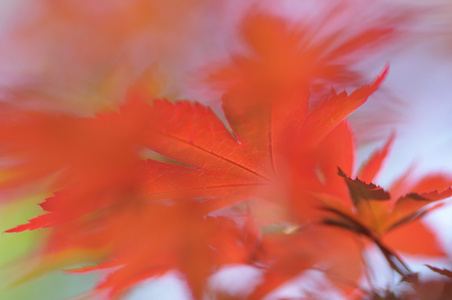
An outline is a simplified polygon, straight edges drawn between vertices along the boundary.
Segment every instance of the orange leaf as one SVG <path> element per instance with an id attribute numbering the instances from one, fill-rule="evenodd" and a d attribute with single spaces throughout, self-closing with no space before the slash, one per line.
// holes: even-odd
<path id="1" fill-rule="evenodd" d="M 422 255 L 436 257 L 445 255 L 444 251 L 438 241 L 437 241 L 435 233 L 430 229 L 420 220 L 416 220 L 406 224 L 405 226 L 401 226 L 389 232 L 384 236 L 383 240 L 394 249 L 396 249 L 401 252 L 414 255 Z"/>
<path id="2" fill-rule="evenodd" d="M 387 74 L 389 67 L 386 67 L 372 84 L 360 88 L 348 95 L 344 92 L 337 94 L 334 93 L 329 99 L 320 103 L 310 112 L 303 125 L 300 138 L 305 139 L 307 144 L 306 147 L 311 147 L 321 141 L 325 136 L 351 113 L 364 103 L 365 103 L 369 96 L 375 92 L 382 83 Z"/>
<path id="3" fill-rule="evenodd" d="M 395 135 L 392 135 L 382 149 L 378 150 L 369 158 L 367 162 L 362 165 L 360 170 L 358 176 L 362 181 L 367 182 L 372 182 L 378 174 L 381 169 L 383 162 L 387 156 L 390 148 L 394 140 Z"/>

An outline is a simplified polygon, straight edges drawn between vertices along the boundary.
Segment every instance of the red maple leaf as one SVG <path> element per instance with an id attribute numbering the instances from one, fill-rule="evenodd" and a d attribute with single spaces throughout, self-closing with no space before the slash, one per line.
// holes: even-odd
<path id="1" fill-rule="evenodd" d="M 358 259 L 354 235 L 338 237 L 333 229 L 310 228 L 321 213 L 315 195 L 319 193 L 335 196 L 350 209 L 345 181 L 335 173 L 339 165 L 347 174 L 353 170 L 353 136 L 345 118 L 362 104 L 380 85 L 386 74 L 386 68 L 372 84 L 361 87 L 350 94 L 333 92 L 309 106 L 310 71 L 318 66 L 306 65 L 307 73 L 298 74 L 288 61 L 279 61 L 283 52 L 303 65 L 310 57 L 298 57 L 297 34 L 293 37 L 280 22 L 263 17 L 250 20 L 250 34 L 256 31 L 260 24 L 276 38 L 281 38 L 282 50 L 273 55 L 274 45 L 264 43 L 255 48 L 258 58 L 240 60 L 238 65 L 239 81 L 231 83 L 223 100 L 224 112 L 230 128 L 217 117 L 212 110 L 200 104 L 183 101 L 173 103 L 163 100 L 156 100 L 149 104 L 137 99 L 131 99 L 116 113 L 107 113 L 93 118 L 63 117 L 50 114 L 12 111 L 12 117 L 0 124 L 0 145 L 4 155 L 15 162 L 10 169 L 15 175 L 3 185 L 9 188 L 21 186 L 33 180 L 50 177 L 57 178 L 51 191 L 59 191 L 40 205 L 47 213 L 7 231 L 12 232 L 53 227 L 44 256 L 70 249 L 107 249 L 101 264 L 83 271 L 109 268 L 109 274 L 97 289 L 109 289 L 109 296 L 117 296 L 141 280 L 175 269 L 185 274 L 195 297 L 200 297 L 206 288 L 207 278 L 222 266 L 229 263 L 248 263 L 265 268 L 265 279 L 251 297 L 260 298 L 281 284 L 316 264 L 325 264 L 321 269 L 340 278 L 344 273 L 353 281 L 361 275 L 358 267 L 343 268 L 342 262 Z M 159 159 L 143 159 L 146 148 L 158 153 Z M 365 184 L 355 198 L 365 195 L 371 199 L 376 191 L 368 192 Z M 293 243 L 299 246 L 293 249 L 283 246 Z M 232 205 L 247 200 L 247 205 Z M 320 243 L 309 243 L 319 237 Z M 329 77 L 329 71 L 321 76 Z"/>
<path id="2" fill-rule="evenodd" d="M 452 188 L 448 187 L 441 192 L 435 190 L 428 192 L 406 192 L 396 198 L 392 198 L 390 193 L 372 183 L 367 183 L 358 178 L 352 179 L 339 169 L 339 176 L 343 178 L 348 186 L 350 197 L 354 205 L 354 209 L 344 206 L 339 199 L 335 200 L 324 195 L 318 195 L 325 205 L 325 209 L 337 217 L 324 219 L 326 224 L 342 227 L 366 236 L 376 243 L 394 269 L 403 276 L 410 276 L 411 271 L 396 254 L 395 250 L 420 255 L 444 255 L 433 234 L 424 224 L 420 223 L 419 218 L 429 211 L 438 207 L 433 205 L 437 201 L 449 198 L 452 194 Z M 392 136 L 387 144 L 373 155 L 360 170 L 359 176 L 370 182 L 375 178 L 381 165 L 387 154 L 393 140 Z M 427 177 L 424 181 L 420 181 L 414 189 L 418 190 L 421 186 L 428 189 L 435 185 L 443 186 L 444 177 L 432 179 Z M 408 184 L 399 181 L 395 188 L 395 194 L 401 193 Z M 429 181 L 428 185 L 423 182 Z"/>
<path id="3" fill-rule="evenodd" d="M 121 270 L 114 271 L 105 284 L 99 287 L 112 287 L 113 295 L 132 284 L 153 274 L 139 271 L 133 262 L 126 259 L 148 255 L 163 236 L 152 238 L 153 230 L 149 239 L 150 245 L 139 247 L 131 242 L 121 242 L 123 232 L 118 228 L 106 225 L 111 217 L 116 225 L 132 230 L 126 237 L 134 236 L 141 243 L 140 239 L 133 233 L 163 226 L 146 224 L 159 208 L 151 203 L 161 200 L 182 198 L 211 199 L 202 202 L 194 220 L 184 222 L 176 206 L 170 206 L 164 210 L 175 212 L 168 220 L 177 224 L 201 224 L 211 228 L 202 217 L 211 212 L 232 203 L 253 197 L 268 198 L 268 192 L 275 195 L 282 194 L 279 178 L 286 175 L 276 175 L 273 170 L 283 171 L 285 167 L 274 160 L 274 155 L 283 155 L 288 149 L 274 146 L 288 130 L 303 138 L 304 143 L 299 144 L 299 155 L 307 156 L 315 146 L 314 141 L 321 140 L 346 117 L 343 107 L 349 112 L 362 103 L 379 86 L 385 72 L 372 85 L 364 87 L 349 95 L 344 94 L 334 95 L 308 113 L 304 121 L 296 122 L 298 127 L 282 126 L 280 131 L 273 129 L 284 122 L 269 123 L 267 132 L 261 131 L 269 140 L 261 149 L 251 140 L 231 134 L 211 110 L 201 105 L 187 102 L 170 103 L 166 101 L 154 101 L 151 106 L 135 101 L 125 105 L 119 113 L 105 114 L 93 119 L 79 118 L 62 118 L 54 116 L 27 114 L 0 128 L 4 151 L 11 157 L 22 155 L 22 149 L 29 149 L 18 167 L 26 166 L 25 170 L 40 170 L 31 176 L 26 172 L 8 185 L 16 185 L 26 180 L 56 173 L 64 189 L 40 205 L 49 213 L 33 219 L 27 224 L 8 230 L 12 232 L 57 226 L 65 227 L 65 223 L 82 223 L 91 224 L 91 230 L 82 234 L 87 237 L 98 236 L 99 228 L 104 234 L 99 239 L 112 249 L 108 266 L 125 265 Z M 220 258 L 212 261 L 201 275 L 187 272 L 187 278 L 196 294 L 200 293 L 201 282 L 222 263 Z M 145 146 L 183 165 L 147 160 L 139 160 L 141 151 Z M 195 247 L 207 247 L 203 230 L 196 229 L 187 237 Z M 58 230 L 54 232 L 52 249 L 57 249 L 67 242 L 67 230 Z M 176 268 L 185 272 L 187 268 L 178 263 L 177 255 L 169 257 L 160 271 Z M 70 247 L 86 247 L 86 240 L 71 232 L 74 237 Z M 137 217 L 121 222 L 124 207 L 130 207 Z M 175 241 L 180 239 L 182 233 L 176 230 L 161 234 Z M 67 137 L 70 129 L 75 139 L 61 139 L 61 135 L 53 132 L 55 127 Z M 185 244 L 171 244 L 164 252 L 173 246 L 175 250 L 183 253 Z M 313 119 L 322 123 L 317 132 L 312 127 Z M 50 141 L 42 145 L 36 136 L 45 137 Z M 117 254 L 122 245 L 127 245 L 125 254 Z M 307 98 L 300 98 L 301 107 L 306 105 Z M 49 119 L 53 122 L 50 129 L 44 126 Z M 291 110 L 269 110 L 274 115 L 281 111 L 287 112 Z M 144 267 L 153 270 L 154 260 Z M 279 105 L 294 105 L 293 100 Z M 208 236 L 214 235 L 210 229 L 205 229 Z M 240 238 L 235 231 L 231 240 Z M 244 122 L 254 120 L 245 115 Z M 234 104 L 225 101 L 225 106 Z M 255 153 L 267 153 L 261 156 Z"/>

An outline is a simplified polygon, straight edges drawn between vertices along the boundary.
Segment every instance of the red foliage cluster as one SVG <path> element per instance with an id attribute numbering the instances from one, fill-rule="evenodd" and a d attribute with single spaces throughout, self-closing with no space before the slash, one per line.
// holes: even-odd
<path id="1" fill-rule="evenodd" d="M 164 100 L 143 99 L 138 93 L 131 93 L 118 112 L 100 114 L 90 118 L 5 108 L 0 119 L 0 154 L 9 160 L 8 178 L 1 183 L 1 189 L 17 189 L 32 182 L 52 178 L 49 190 L 55 194 L 40 204 L 46 213 L 7 231 L 13 232 L 50 228 L 42 259 L 75 251 L 100 254 L 99 264 L 71 272 L 105 270 L 105 278 L 95 289 L 108 292 L 108 298 L 119 297 L 143 280 L 177 269 L 183 274 L 195 299 L 217 292 L 209 288 L 208 279 L 225 265 L 244 264 L 260 269 L 263 275 L 262 282 L 248 291 L 244 298 L 261 299 L 286 282 L 311 269 L 318 270 L 347 295 L 368 296 L 356 287 L 366 267 L 361 254 L 365 245 L 374 243 L 390 265 L 405 281 L 416 277 L 397 251 L 434 256 L 444 255 L 432 233 L 418 218 L 433 208 L 430 204 L 452 195 L 452 189 L 434 190 L 446 187 L 440 179 L 428 178 L 418 183 L 401 180 L 387 191 L 372 183 L 389 151 L 393 138 L 369 159 L 355 176 L 355 150 L 354 137 L 346 117 L 364 103 L 381 85 L 388 71 L 387 66 L 373 82 L 348 93 L 331 90 L 333 84 L 356 84 L 358 77 L 342 60 L 392 33 L 387 29 L 372 28 L 339 44 L 332 36 L 311 45 L 304 30 L 292 30 L 281 20 L 263 15 L 253 15 L 244 22 L 243 32 L 252 53 L 248 56 L 237 56 L 231 64 L 215 72 L 209 79 L 226 89 L 222 104 L 227 123 L 223 122 L 212 110 L 202 104 L 186 101 L 171 102 Z"/>

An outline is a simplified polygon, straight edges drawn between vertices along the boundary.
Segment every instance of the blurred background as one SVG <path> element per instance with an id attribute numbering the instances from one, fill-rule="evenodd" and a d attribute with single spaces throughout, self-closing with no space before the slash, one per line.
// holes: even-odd
<path id="1" fill-rule="evenodd" d="M 82 116 L 91 116 L 97 113 L 116 109 L 132 86 L 140 86 L 150 97 L 198 101 L 210 105 L 221 115 L 221 91 L 206 84 L 206 74 L 218 64 L 230 61 L 236 53 L 247 53 L 240 31 L 240 24 L 249 13 L 259 11 L 286 19 L 292 25 L 300 24 L 313 30 L 312 39 L 321 39 L 336 30 L 345 36 L 355 34 L 370 24 L 384 23 L 392 28 L 393 34 L 376 47 L 348 58 L 347 62 L 360 76 L 360 82 L 370 82 L 386 64 L 390 65 L 389 75 L 381 89 L 363 106 L 349 118 L 356 133 L 359 163 L 364 161 L 373 150 L 383 145 L 393 132 L 397 137 L 378 183 L 386 187 L 409 169 L 415 178 L 433 172 L 452 173 L 452 116 L 452 0 L 345 1 L 335 0 L 311 1 L 283 0 L 279 1 L 199 0 L 99 0 L 95 1 L 81 0 L 2 0 L 0 6 L 0 102 L 20 107 L 61 112 Z M 75 296 L 94 287 L 96 275 L 68 275 L 54 271 L 12 288 L 1 287 L 2 299 L 62 299 Z M 184 299 L 186 288 L 174 275 L 169 274 L 159 280 L 143 283 L 128 299 Z M 0 261 L 2 266 L 9 266 L 39 243 L 40 232 L 27 232 L 19 234 L 4 234 L 0 236 Z M 0 207 L 0 229 L 5 230 L 40 213 L 39 207 L 28 204 L 40 202 L 39 195 L 32 199 L 8 203 Z M 452 236 L 447 229 L 447 217 L 452 211 L 449 205 L 427 217 L 429 224 L 438 229 L 445 245 L 452 245 Z M 9 269 L 2 267 L 0 282 L 8 282 Z M 252 270 L 243 270 L 244 274 L 254 275 Z"/>

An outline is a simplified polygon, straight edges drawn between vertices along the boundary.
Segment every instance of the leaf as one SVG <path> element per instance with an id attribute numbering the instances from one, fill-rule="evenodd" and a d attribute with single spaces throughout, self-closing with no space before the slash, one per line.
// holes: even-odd
<path id="1" fill-rule="evenodd" d="M 54 227 L 50 249 L 71 248 L 77 247 L 86 248 L 109 247 L 112 260 L 104 261 L 120 268 L 117 272 L 113 272 L 98 289 L 109 289 L 112 296 L 116 295 L 145 278 L 161 274 L 167 270 L 178 269 L 187 274 L 187 279 L 195 295 L 199 297 L 205 287 L 207 278 L 221 265 L 232 260 L 224 259 L 230 256 L 228 246 L 218 255 L 205 243 L 214 238 L 230 220 L 205 218 L 210 212 L 252 197 L 266 197 L 266 189 L 278 191 L 277 179 L 258 159 L 248 145 L 252 145 L 252 141 L 237 140 L 211 110 L 201 105 L 183 101 L 174 103 L 158 99 L 150 105 L 140 102 L 131 102 L 122 107 L 120 113 L 105 114 L 93 119 L 74 118 L 70 121 L 75 131 L 82 129 L 88 133 L 75 139 L 80 143 L 69 148 L 65 140 L 54 139 L 52 144 L 56 147 L 67 147 L 67 158 L 54 161 L 52 156 L 36 158 L 32 155 L 26 158 L 32 163 L 37 159 L 55 166 L 55 169 L 69 170 L 59 175 L 58 181 L 64 182 L 66 187 L 40 205 L 48 213 L 31 220 L 28 224 L 18 226 L 7 231 L 14 232 L 49 227 Z M 195 204 L 209 201 L 207 205 L 201 205 L 192 217 L 185 216 L 185 211 L 170 205 L 169 199 L 180 201 L 187 198 L 196 199 Z M 173 160 L 178 164 L 140 159 L 140 150 L 147 147 Z M 235 243 L 246 245 L 235 228 L 229 232 L 220 235 L 225 239 L 229 236 L 231 246 Z M 243 253 L 231 261 L 245 261 L 253 246 L 237 246 Z M 186 224 L 200 227 L 187 236 L 185 232 Z M 122 138 L 119 142 L 110 131 L 120 129 Z M 169 202 L 169 207 L 160 209 L 151 203 Z M 148 228 L 167 228 L 166 232 L 148 232 Z M 150 242 L 142 243 L 142 237 L 151 234 L 147 241 L 157 241 L 160 245 Z M 102 144 L 97 145 L 96 134 L 103 135 Z M 72 163 L 71 156 L 81 158 Z M 276 154 L 269 148 L 269 157 Z M 136 213 L 143 214 L 143 219 L 139 219 Z M 94 172 L 87 166 L 94 165 Z M 156 259 L 150 259 L 153 252 Z M 285 170 L 278 165 L 276 169 Z M 305 151 L 297 155 L 306 155 Z M 29 138 L 42 133 L 38 132 Z"/>
<path id="2" fill-rule="evenodd" d="M 428 205 L 435 202 L 452 196 L 452 187 L 441 192 L 433 191 L 419 194 L 415 193 L 410 193 L 397 199 L 391 206 L 391 199 L 390 194 L 381 188 L 371 183 L 366 183 L 357 178 L 352 179 L 345 175 L 340 168 L 337 174 L 344 179 L 348 187 L 351 198 L 356 209 L 357 220 L 359 220 L 372 232 L 378 235 L 382 235 L 395 228 L 405 223 L 415 220 L 429 211 L 436 208 L 435 206 L 425 207 Z M 325 205 L 327 210 L 331 210 L 336 214 L 351 220 L 350 213 L 347 208 L 339 207 L 330 200 L 324 195 L 316 195 Z"/>
<path id="3" fill-rule="evenodd" d="M 349 199 L 349 193 L 343 179 L 337 175 L 337 170 L 338 166 L 348 172 L 352 172 L 354 161 L 355 142 L 350 125 L 345 121 L 342 122 L 334 129 L 311 151 L 306 151 L 303 140 L 296 141 L 289 157 L 291 163 L 294 167 L 291 171 L 297 183 L 300 187 L 296 191 L 302 193 L 296 197 L 304 201 L 297 201 L 292 204 L 294 208 L 301 206 L 296 210 L 297 214 L 308 210 L 308 207 L 302 205 L 308 203 L 313 193 L 327 193 L 340 199 L 346 199 L 346 205 L 353 205 Z M 308 213 L 313 214 L 313 210 Z M 304 218 L 309 217 L 305 214 Z"/>
<path id="4" fill-rule="evenodd" d="M 374 242 L 379 248 L 392 268 L 405 278 L 413 276 L 411 270 L 396 253 L 382 242 L 388 242 L 390 247 L 403 252 L 436 256 L 445 255 L 432 233 L 424 224 L 419 222 L 418 218 L 438 206 L 427 205 L 452 196 L 451 187 L 441 192 L 434 191 L 422 193 L 408 193 L 395 201 L 391 200 L 390 194 L 372 183 L 366 183 L 357 178 L 351 179 L 339 168 L 338 175 L 344 179 L 348 187 L 351 199 L 356 209 L 355 211 L 341 204 L 339 199 L 323 194 L 316 194 L 315 197 L 321 201 L 323 205 L 322 210 L 332 214 L 323 219 L 323 223 L 330 226 L 341 228 L 364 235 Z M 378 171 L 392 141 L 392 137 L 381 151 L 375 153 L 361 170 L 362 174 L 369 179 L 373 178 Z M 405 183 L 396 187 L 399 188 L 408 184 Z M 408 225 L 399 229 L 400 225 Z M 394 227 L 398 229 L 393 232 Z M 443 176 L 440 181 L 443 182 Z"/>
<path id="5" fill-rule="evenodd" d="M 96 289 L 108 291 L 110 297 L 118 297 L 140 281 L 175 269 L 183 272 L 195 299 L 203 298 L 209 276 L 226 264 L 241 263 L 267 267 L 268 286 L 275 287 L 316 263 L 340 264 L 337 253 L 347 253 L 348 245 L 339 251 L 324 250 L 330 247 L 321 243 L 302 249 L 318 237 L 311 232 L 309 237 L 282 238 L 283 247 L 273 240 L 265 230 L 267 219 L 253 210 L 255 206 L 262 206 L 265 213 L 278 215 L 274 219 L 294 225 L 282 224 L 283 228 L 301 228 L 310 224 L 313 202 L 311 192 L 327 192 L 341 198 L 347 192 L 341 177 L 335 176 L 338 161 L 348 173 L 353 167 L 353 136 L 345 119 L 376 91 L 386 76 L 387 67 L 374 82 L 349 94 L 341 93 L 317 101 L 313 108 L 307 108 L 312 69 L 312 57 L 323 56 L 320 52 L 300 55 L 300 35 L 291 32 L 284 22 L 265 17 L 255 17 L 244 29 L 253 51 L 252 57 L 240 58 L 227 76 L 234 75 L 222 100 L 225 115 L 230 128 L 209 108 L 201 104 L 185 101 L 150 100 L 130 99 L 116 112 L 109 112 L 90 118 L 71 116 L 61 117 L 51 113 L 12 111 L 13 120 L 5 120 L 0 129 L 0 145 L 5 157 L 19 163 L 9 168 L 19 174 L 7 184 L 15 188 L 34 180 L 51 178 L 54 195 L 40 204 L 47 213 L 7 231 L 12 232 L 51 227 L 43 255 L 75 248 L 106 249 L 107 253 L 99 265 L 79 270 L 89 271 L 108 268 L 106 276 Z M 347 178 L 356 190 L 362 189 L 356 195 L 356 201 L 385 196 L 386 192 Z M 268 294 L 269 288 L 263 287 L 256 295 Z M 266 34 L 282 43 L 267 42 Z M 146 151 L 152 151 L 152 159 L 143 157 Z M 282 231 L 290 234 L 298 234 L 298 230 Z M 294 239 L 299 247 L 293 248 L 290 244 Z M 326 240 L 334 238 L 325 233 Z M 335 239 L 339 249 L 342 244 Z M 326 256 L 320 255 L 321 248 Z"/>
<path id="6" fill-rule="evenodd" d="M 366 183 L 357 178 L 353 180 L 345 175 L 341 169 L 338 169 L 338 175 L 344 179 L 349 189 L 350 195 L 354 203 L 357 207 L 363 200 L 390 200 L 390 194 L 382 189 L 382 188 L 371 183 Z"/>
<path id="7" fill-rule="evenodd" d="M 375 178 L 381 169 L 383 161 L 384 161 L 388 154 L 389 150 L 393 143 L 395 136 L 394 133 L 388 140 L 382 149 L 377 150 L 361 167 L 360 172 L 359 170 L 358 176 L 362 181 L 367 182 L 372 182 Z"/>
<path id="8" fill-rule="evenodd" d="M 307 114 L 309 94 L 304 75 L 296 65 L 303 63 L 304 57 L 299 52 L 299 35 L 291 31 L 283 21 L 270 16 L 257 14 L 246 17 L 241 29 L 251 53 L 247 56 L 235 55 L 232 63 L 214 71 L 209 80 L 215 85 L 223 85 L 226 91 L 222 99 L 223 109 L 230 125 L 238 139 L 249 145 L 255 154 L 267 168 L 273 171 L 278 164 L 274 162 L 274 155 L 279 153 L 276 149 L 286 144 L 293 136 L 302 124 Z"/>
<path id="9" fill-rule="evenodd" d="M 204 217 L 200 203 L 182 201 L 174 205 L 153 204 L 141 207 L 138 211 L 129 207 L 121 210 L 121 214 L 106 214 L 101 218 L 103 228 L 91 227 L 87 228 L 91 235 L 101 230 L 101 236 L 109 236 L 106 242 L 110 244 L 112 258 L 96 267 L 82 269 L 78 272 L 93 271 L 107 267 L 112 269 L 103 282 L 98 285 L 97 290 L 107 290 L 110 297 L 119 296 L 130 287 L 147 278 L 161 275 L 170 270 L 176 269 L 184 273 L 196 299 L 201 297 L 207 283 L 207 278 L 223 264 L 242 263 L 247 260 L 247 254 L 254 245 L 252 228 L 245 226 L 239 226 L 230 219 L 223 217 Z M 191 227 L 187 231 L 187 223 Z"/>
<path id="10" fill-rule="evenodd" d="M 428 265 L 424 265 L 426 266 L 432 270 L 433 271 L 447 277 L 452 278 L 452 271 L 447 269 L 442 269 Z"/>
<path id="11" fill-rule="evenodd" d="M 413 255 L 435 257 L 442 257 L 446 255 L 444 248 L 438 240 L 435 231 L 428 226 L 420 219 L 416 219 L 405 224 L 405 226 L 400 226 L 387 232 L 382 238 L 384 242 L 400 252 Z"/>
<path id="12" fill-rule="evenodd" d="M 88 135 L 76 136 L 83 148 L 79 144 L 63 155 L 78 157 L 94 158 L 96 147 L 115 149 L 115 153 L 127 152 L 141 144 L 145 144 L 175 159 L 189 150 L 192 154 L 187 162 L 197 167 L 186 167 L 149 160 L 139 162 L 139 152 L 130 153 L 130 158 L 125 159 L 114 156 L 110 157 L 105 155 L 94 163 L 89 160 L 71 163 L 69 158 L 62 160 L 59 166 L 59 157 L 29 157 L 31 163 L 40 163 L 54 165 L 55 170 L 69 167 L 66 174 L 60 176 L 73 186 L 62 191 L 42 204 L 43 208 L 52 213 L 32 219 L 29 224 L 11 229 L 7 232 L 30 230 L 58 225 L 87 213 L 107 207 L 120 201 L 122 196 L 127 196 L 129 189 L 139 184 L 142 193 L 146 194 L 148 201 L 184 196 L 201 197 L 219 196 L 231 190 L 246 190 L 260 185 L 268 181 L 261 173 L 260 167 L 250 153 L 246 151 L 246 147 L 236 141 L 211 111 L 202 106 L 182 102 L 175 105 L 165 102 L 157 101 L 153 107 L 132 103 L 125 107 L 123 115 L 111 114 L 97 120 L 73 119 L 74 128 L 83 128 L 86 121 L 94 132 L 102 130 L 102 134 L 110 134 L 108 125 L 120 126 L 135 119 L 136 125 L 124 128 L 131 130 L 123 144 L 117 144 L 117 138 L 110 141 L 106 140 L 98 146 L 97 142 Z M 142 134 L 141 119 L 143 111 L 148 113 L 145 118 L 154 118 L 152 122 L 148 122 L 146 129 L 153 132 Z M 35 125 L 37 132 L 29 137 L 48 134 L 42 129 Z M 188 119 L 169 118 L 170 114 L 192 116 Z M 49 147 L 58 142 L 66 147 L 66 141 L 55 140 Z M 98 169 L 87 169 L 86 164 L 94 164 Z M 54 124 L 63 128 L 65 124 Z M 203 130 L 210 127 L 211 131 Z M 98 201 L 92 201 L 95 196 Z"/>
<path id="13" fill-rule="evenodd" d="M 247 147 L 234 139 L 223 124 L 210 109 L 199 104 L 181 101 L 174 104 L 167 101 L 154 101 L 152 109 L 148 109 L 148 121 L 146 126 L 150 131 L 145 142 L 148 147 L 157 152 L 172 159 L 200 168 L 211 168 L 219 170 L 230 169 L 230 173 L 244 174 L 262 179 L 266 177 L 257 160 L 252 156 Z M 188 151 L 191 155 L 187 156 Z"/>
<path id="14" fill-rule="evenodd" d="M 316 146 L 325 136 L 351 113 L 364 103 L 371 94 L 380 86 L 388 71 L 387 66 L 372 84 L 359 88 L 348 96 L 346 92 L 331 95 L 327 101 L 323 101 L 312 109 L 308 117 L 308 101 L 310 88 L 320 80 L 328 79 L 323 89 L 329 92 L 332 83 L 351 81 L 350 68 L 345 64 L 338 66 L 338 61 L 370 43 L 362 38 L 373 35 L 371 41 L 376 42 L 380 32 L 383 40 L 390 30 L 371 29 L 363 32 L 360 38 L 352 39 L 352 43 L 344 42 L 344 47 L 333 48 L 339 44 L 330 36 L 323 37 L 318 43 L 312 37 L 311 29 L 299 24 L 295 26 L 277 18 L 262 13 L 251 13 L 243 22 L 241 30 L 250 53 L 248 56 L 235 55 L 231 64 L 214 71 L 208 81 L 227 90 L 223 99 L 223 108 L 228 119 L 240 139 L 248 140 L 258 146 L 257 155 L 266 157 L 268 147 L 276 148 L 281 140 L 293 139 L 293 134 L 299 139 L 304 140 L 307 148 Z M 269 102 L 273 108 L 269 112 Z M 271 131 L 266 130 L 270 124 Z"/>
<path id="15" fill-rule="evenodd" d="M 71 249 L 71 250 L 64 252 L 60 252 L 54 255 L 50 255 L 44 258 L 28 272 L 16 279 L 11 283 L 10 282 L 10 287 L 15 287 L 19 285 L 27 282 L 37 278 L 37 277 L 49 272 L 58 270 L 69 267 L 69 266 L 81 263 L 85 263 L 88 261 L 94 263 L 101 258 L 103 254 L 100 250 L 90 252 L 86 250 Z"/>
<path id="16" fill-rule="evenodd" d="M 414 193 L 410 193 L 406 195 L 401 197 L 396 201 L 393 209 L 388 217 L 387 226 L 392 229 L 404 223 L 414 219 L 426 213 L 430 210 L 436 208 L 433 206 L 428 206 L 431 204 L 440 200 L 448 198 L 452 195 L 452 188 L 450 187 L 441 192 L 435 191 L 420 193 L 422 194 Z"/>
<path id="17" fill-rule="evenodd" d="M 330 98 L 317 105 L 310 113 L 303 125 L 300 138 L 307 139 L 307 143 L 306 147 L 311 147 L 321 141 L 325 136 L 351 113 L 364 103 L 366 102 L 367 98 L 377 90 L 385 78 L 389 70 L 389 66 L 386 66 L 377 78 L 369 85 L 360 88 L 348 95 L 344 92 L 338 94 L 334 93 Z"/>
<path id="18" fill-rule="evenodd" d="M 316 271 L 322 273 L 335 283 L 345 290 L 349 288 L 349 283 L 358 280 L 361 274 L 361 259 L 359 254 L 361 250 L 357 245 L 356 235 L 330 228 L 319 227 L 302 230 L 293 234 L 280 235 L 276 234 L 264 236 L 260 245 L 258 254 L 264 257 L 263 263 L 270 265 L 265 270 L 262 279 L 253 292 L 247 297 L 250 299 L 262 299 L 285 283 L 290 281 L 301 275 L 306 271 Z"/>
<path id="19" fill-rule="evenodd" d="M 357 178 L 353 179 L 347 177 L 339 168 L 338 175 L 344 179 L 347 185 L 353 203 L 357 210 L 358 218 L 366 225 L 371 228 L 370 232 L 380 232 L 381 222 L 383 222 L 385 217 L 386 209 L 381 203 L 390 200 L 390 194 L 384 190 L 382 188 L 371 183 L 365 183 Z"/>

